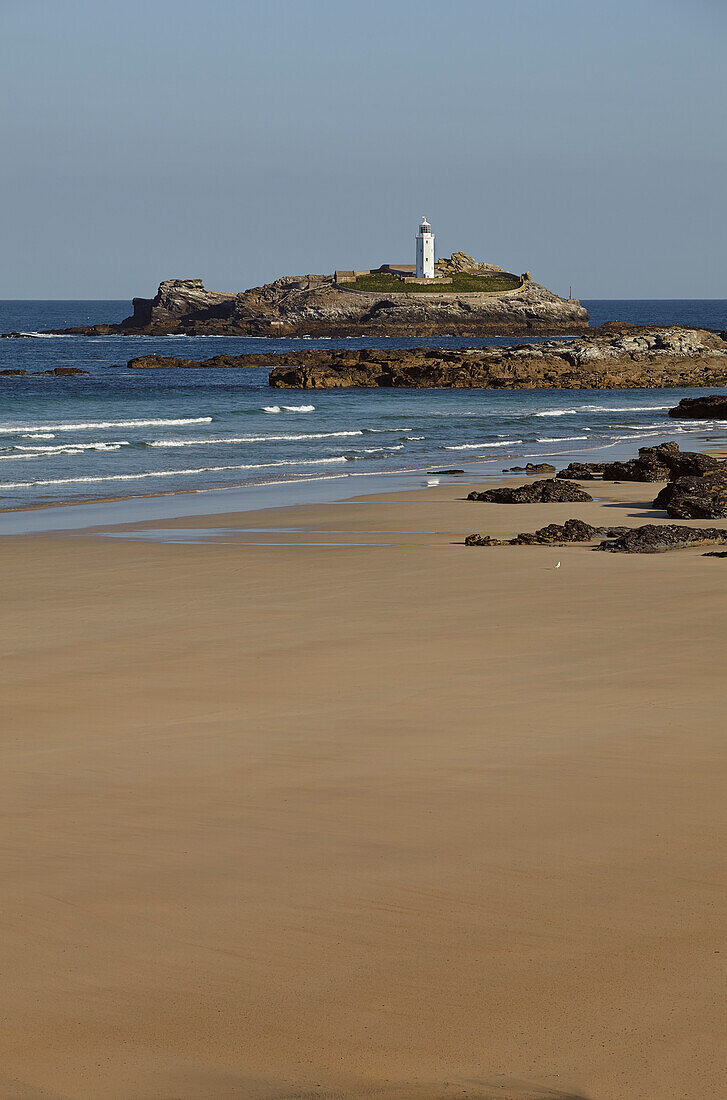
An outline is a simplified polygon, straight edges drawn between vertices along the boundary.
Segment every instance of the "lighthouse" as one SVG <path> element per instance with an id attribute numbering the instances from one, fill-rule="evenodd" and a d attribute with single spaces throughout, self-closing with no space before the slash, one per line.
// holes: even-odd
<path id="1" fill-rule="evenodd" d="M 416 241 L 416 278 L 434 279 L 434 237 L 431 227 L 426 218 L 422 217 Z"/>

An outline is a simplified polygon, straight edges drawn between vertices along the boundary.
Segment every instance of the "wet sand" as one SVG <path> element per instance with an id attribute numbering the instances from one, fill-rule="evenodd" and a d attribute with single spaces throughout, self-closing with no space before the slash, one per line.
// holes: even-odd
<path id="1" fill-rule="evenodd" d="M 2 539 L 2 876 L 0 1095 L 15 1098 L 281 1098 L 588 1097 L 592 1100 L 664 1100 L 722 1096 L 725 999 L 725 562 L 692 550 L 647 557 L 593 553 L 587 546 L 464 548 L 460 540 L 472 530 L 505 536 L 573 516 L 605 525 L 644 522 L 657 486 L 601 486 L 594 505 L 496 506 L 465 502 L 466 486 L 443 483 L 431 489 L 352 501 L 168 522 L 177 531 L 224 529 L 184 544 L 63 534 Z"/>

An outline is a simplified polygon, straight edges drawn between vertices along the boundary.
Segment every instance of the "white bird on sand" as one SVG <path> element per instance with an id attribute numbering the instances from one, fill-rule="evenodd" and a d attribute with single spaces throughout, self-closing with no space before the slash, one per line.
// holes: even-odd
<path id="1" fill-rule="evenodd" d="M 440 484 L 439 478 L 428 478 L 426 483 L 428 487 L 432 487 Z"/>
<path id="2" fill-rule="evenodd" d="M 559 561 L 555 566 L 555 567 L 553 568 L 558 569 L 561 567 L 561 562 Z"/>

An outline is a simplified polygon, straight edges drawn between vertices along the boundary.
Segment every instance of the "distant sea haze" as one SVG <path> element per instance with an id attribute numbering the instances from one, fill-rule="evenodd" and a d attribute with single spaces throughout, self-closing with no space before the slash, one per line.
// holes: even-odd
<path id="1" fill-rule="evenodd" d="M 306 486 L 321 478 L 347 479 L 346 495 L 364 491 L 365 474 L 425 473 L 431 469 L 456 466 L 472 473 L 492 474 L 526 459 L 550 458 L 555 464 L 579 457 L 633 453 L 639 445 L 671 438 L 693 449 L 727 440 L 727 425 L 670 421 L 666 412 L 692 390 L 562 391 L 422 390 L 270 391 L 266 369 L 127 372 L 125 361 L 140 353 L 179 354 L 181 343 L 189 359 L 260 350 L 261 340 L 253 338 L 141 337 L 40 337 L 0 341 L 0 369 L 42 371 L 58 366 L 78 366 L 90 374 L 62 379 L 39 376 L 3 378 L 0 423 L 0 507 L 277 482 L 299 482 L 300 499 L 305 500 Z M 678 323 L 727 330 L 727 301 L 630 301 L 584 301 L 594 326 L 608 320 L 663 324 Z M 40 332 L 48 328 L 117 321 L 129 314 L 129 302 L 63 302 L 0 302 L 0 331 Z M 264 339 L 265 351 L 376 345 L 394 348 L 436 342 L 381 338 L 315 341 Z M 442 338 L 436 346 L 490 345 L 523 342 L 512 338 L 479 340 Z"/>

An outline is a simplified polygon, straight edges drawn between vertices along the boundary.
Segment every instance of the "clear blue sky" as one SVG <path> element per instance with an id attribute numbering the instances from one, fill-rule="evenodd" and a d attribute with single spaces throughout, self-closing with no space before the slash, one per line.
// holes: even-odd
<path id="1" fill-rule="evenodd" d="M 727 297 L 727 3 L 707 0 L 268 0 L 0 0 L 1 298 L 125 298 L 153 293 L 161 278 L 200 276 L 212 288 L 237 290 L 289 274 L 413 259 L 415 225 L 423 213 L 433 222 L 440 256 L 460 248 L 546 283 L 559 292 L 596 297 Z"/>

